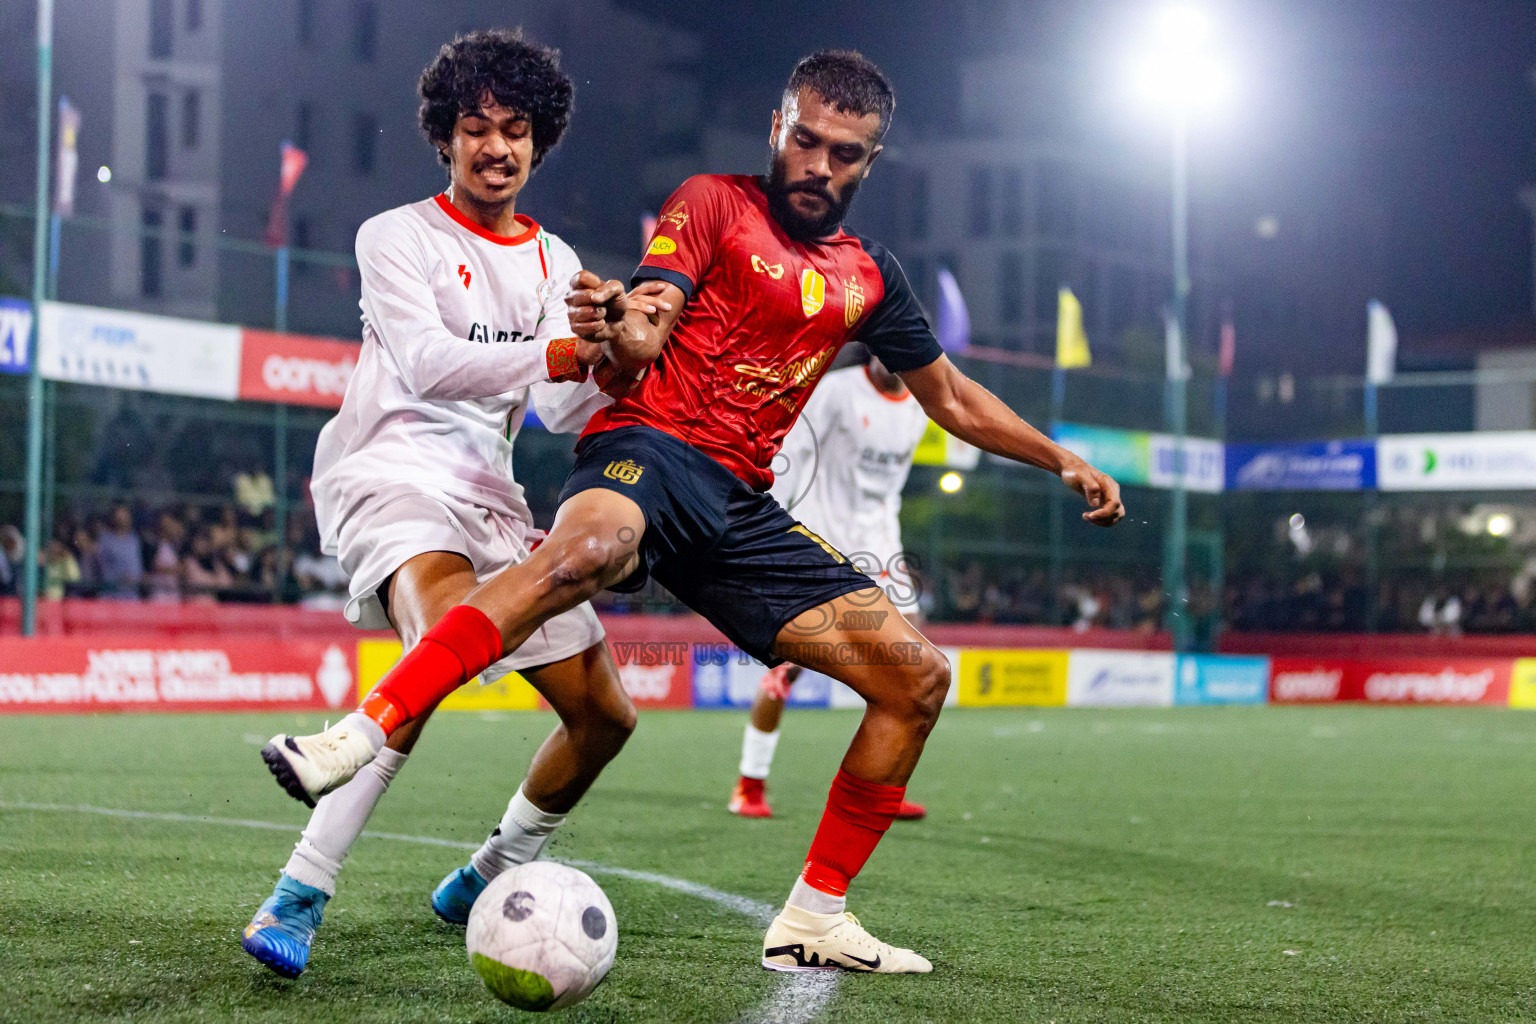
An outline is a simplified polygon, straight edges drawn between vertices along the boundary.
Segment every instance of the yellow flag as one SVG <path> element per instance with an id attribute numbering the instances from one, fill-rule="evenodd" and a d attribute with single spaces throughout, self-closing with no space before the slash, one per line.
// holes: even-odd
<path id="1" fill-rule="evenodd" d="M 1083 326 L 1082 308 L 1079 301 L 1069 288 L 1061 287 L 1058 294 L 1058 309 L 1056 367 L 1063 369 L 1086 367 L 1091 365 L 1089 342 Z"/>

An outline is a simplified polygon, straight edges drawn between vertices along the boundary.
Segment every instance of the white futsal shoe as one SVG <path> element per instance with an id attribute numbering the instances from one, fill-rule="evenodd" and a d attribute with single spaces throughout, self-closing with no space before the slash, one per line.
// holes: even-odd
<path id="1" fill-rule="evenodd" d="M 909 949 L 893 947 L 870 934 L 852 913 L 816 914 L 787 904 L 770 925 L 764 941 L 763 967 L 774 971 L 799 972 L 840 970 L 859 973 L 904 974 L 923 974 L 932 972 L 932 963 Z"/>
<path id="2" fill-rule="evenodd" d="M 298 737 L 281 734 L 274 737 L 261 751 L 261 756 L 278 782 L 289 795 L 313 808 L 317 799 L 350 781 L 358 771 L 372 761 L 384 744 L 385 737 L 382 729 L 365 716 L 353 713 L 318 734 Z"/>

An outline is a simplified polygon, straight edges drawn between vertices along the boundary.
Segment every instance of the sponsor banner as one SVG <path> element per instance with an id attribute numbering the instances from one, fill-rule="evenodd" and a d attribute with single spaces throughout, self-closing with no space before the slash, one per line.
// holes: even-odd
<path id="1" fill-rule="evenodd" d="M 1369 440 L 1340 440 L 1312 443 L 1280 444 L 1239 444 L 1226 446 L 1225 462 L 1226 486 L 1228 490 L 1280 491 L 1285 490 L 1358 490 L 1375 488 L 1377 475 L 1376 444 Z"/>
<path id="2" fill-rule="evenodd" d="M 961 706 L 1061 706 L 1067 703 L 1069 653 L 1063 650 L 1023 650 L 968 649 L 960 651 L 952 688 Z"/>
<path id="3" fill-rule="evenodd" d="M 1173 435 L 1154 433 L 1149 436 L 1150 468 L 1147 482 L 1152 486 L 1165 489 L 1172 488 L 1181 474 L 1186 489 L 1206 493 L 1220 493 L 1223 489 L 1225 476 L 1224 445 L 1216 440 L 1185 436 L 1181 449 Z"/>
<path id="4" fill-rule="evenodd" d="M 116 637 L 108 641 L 67 639 L 0 639 L 0 713 L 127 711 L 181 711 L 326 710 L 352 704 L 357 665 L 351 645 L 319 640 L 298 640 L 279 643 L 244 641 L 176 644 L 152 637 L 141 643 Z"/>
<path id="5" fill-rule="evenodd" d="M 479 677 L 465 684 L 451 694 L 438 706 L 438 710 L 484 711 L 489 710 L 534 710 L 540 707 L 538 692 L 519 674 L 514 672 L 483 686 Z M 358 683 L 354 700 L 361 700 L 401 658 L 402 644 L 396 639 L 362 639 L 357 642 Z"/>
<path id="6" fill-rule="evenodd" d="M 1511 699 L 1511 660 L 1499 659 L 1394 658 L 1365 661 L 1330 659 L 1274 658 L 1272 663 L 1270 698 L 1276 703 L 1312 703 L 1338 701 L 1403 704 L 1503 704 Z"/>
<path id="7" fill-rule="evenodd" d="M 1378 477 L 1381 490 L 1487 490 L 1536 488 L 1536 430 L 1445 434 L 1389 435 L 1378 438 Z"/>
<path id="8" fill-rule="evenodd" d="M 1276 657 L 1271 660 L 1270 701 L 1277 703 L 1313 703 L 1330 702 L 1344 699 L 1344 683 L 1351 664 L 1340 660 Z"/>
<path id="9" fill-rule="evenodd" d="M 766 667 L 729 645 L 697 644 L 694 648 L 692 671 L 693 707 L 703 709 L 750 709 Z M 791 690 L 787 706 L 795 708 L 827 708 L 830 702 L 832 679 L 819 673 L 805 672 L 797 679 Z"/>
<path id="10" fill-rule="evenodd" d="M 1123 484 L 1148 484 L 1151 474 L 1151 436 L 1145 432 L 1067 423 L 1055 423 L 1052 428 L 1052 435 L 1055 441 Z"/>
<path id="11" fill-rule="evenodd" d="M 1182 655 L 1177 658 L 1174 701 L 1178 705 L 1245 704 L 1265 703 L 1268 693 L 1270 678 L 1270 660 L 1260 656 Z"/>
<path id="12" fill-rule="evenodd" d="M 1509 694 L 1509 706 L 1513 708 L 1536 709 L 1536 658 L 1522 658 L 1515 661 L 1512 670 Z"/>
<path id="13" fill-rule="evenodd" d="M 238 399 L 339 408 L 348 382 L 355 368 L 360 345 L 341 341 L 247 329 L 241 332 Z"/>
<path id="14" fill-rule="evenodd" d="M 1346 674 L 1344 690 L 1347 699 L 1377 703 L 1506 704 L 1509 698 L 1512 662 L 1504 659 L 1452 659 L 1404 658 L 1351 663 L 1351 671 Z"/>
<path id="15" fill-rule="evenodd" d="M 1053 439 L 1124 484 L 1172 488 L 1181 476 L 1186 489 L 1210 493 L 1222 492 L 1225 480 L 1225 456 L 1222 441 L 1186 436 L 1181 447 L 1173 435 L 1069 423 L 1056 423 L 1052 429 Z"/>
<path id="16" fill-rule="evenodd" d="M 32 314 L 30 302 L 20 299 L 0 297 L 0 373 L 25 374 L 30 370 L 28 358 L 32 325 Z"/>
<path id="17" fill-rule="evenodd" d="M 1174 695 L 1174 655 L 1165 653 L 1094 650 L 1075 650 L 1070 653 L 1067 669 L 1067 704 L 1073 706 L 1098 706 L 1115 707 L 1172 705 Z"/>
<path id="18" fill-rule="evenodd" d="M 45 301 L 40 315 L 38 363 L 41 375 L 49 379 L 138 390 L 234 400 L 238 392 L 241 330 L 237 327 L 152 315 Z"/>

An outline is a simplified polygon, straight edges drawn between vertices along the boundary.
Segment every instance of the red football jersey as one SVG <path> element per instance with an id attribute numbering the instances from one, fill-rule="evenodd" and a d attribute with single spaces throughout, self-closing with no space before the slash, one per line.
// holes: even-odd
<path id="1" fill-rule="evenodd" d="M 882 245 L 843 230 L 810 242 L 793 241 L 771 216 L 764 191 L 755 177 L 703 175 L 688 179 L 665 203 L 647 253 L 633 280 L 662 279 L 682 288 L 687 301 L 659 358 L 634 392 L 593 416 L 583 435 L 640 424 L 671 434 L 714 458 L 755 489 L 764 490 L 773 482 L 772 460 L 818 380 L 847 340 L 863 340 L 891 371 L 916 370 L 943 354 L 897 262 Z"/>

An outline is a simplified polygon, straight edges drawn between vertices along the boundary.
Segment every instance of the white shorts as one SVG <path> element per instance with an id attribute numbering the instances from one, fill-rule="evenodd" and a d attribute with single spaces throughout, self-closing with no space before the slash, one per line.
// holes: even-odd
<path id="1" fill-rule="evenodd" d="M 349 598 L 344 611 L 349 622 L 364 629 L 392 629 L 378 592 L 381 585 L 408 560 L 426 552 L 445 551 L 464 555 L 481 582 L 528 557 L 530 528 L 521 519 L 448 495 L 397 492 L 387 498 L 365 501 L 352 508 L 337 530 L 337 558 L 349 578 Z M 584 603 L 547 621 L 526 643 L 482 673 L 482 683 L 494 681 L 514 670 L 556 662 L 584 651 L 604 639 L 604 630 L 589 603 Z"/>

